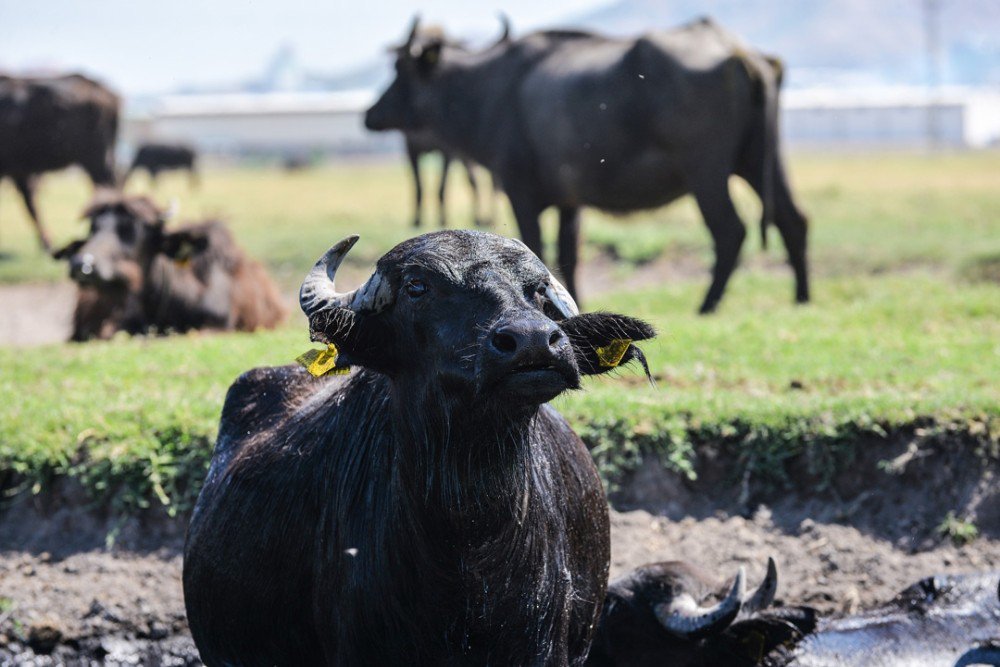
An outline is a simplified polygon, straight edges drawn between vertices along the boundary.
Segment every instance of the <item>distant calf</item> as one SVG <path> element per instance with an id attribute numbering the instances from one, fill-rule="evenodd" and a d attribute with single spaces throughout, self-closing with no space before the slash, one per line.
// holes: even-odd
<path id="1" fill-rule="evenodd" d="M 179 332 L 200 328 L 251 331 L 259 327 L 272 328 L 286 315 L 277 290 L 262 266 L 245 255 L 222 222 L 212 220 L 186 225 L 169 231 L 164 228 L 164 213 L 147 198 L 108 193 L 100 194 L 83 214 L 90 222 L 90 234 L 58 251 L 55 256 L 69 261 L 71 278 L 80 286 L 71 340 L 109 339 L 118 330 L 132 334 Z"/>
<path id="2" fill-rule="evenodd" d="M 140 146 L 129 168 L 124 177 L 125 182 L 136 171 L 142 169 L 147 171 L 154 184 L 160 172 L 175 170 L 185 170 L 189 172 L 192 186 L 198 184 L 198 175 L 196 167 L 197 155 L 194 149 L 188 145 L 175 144 L 147 143 Z"/>

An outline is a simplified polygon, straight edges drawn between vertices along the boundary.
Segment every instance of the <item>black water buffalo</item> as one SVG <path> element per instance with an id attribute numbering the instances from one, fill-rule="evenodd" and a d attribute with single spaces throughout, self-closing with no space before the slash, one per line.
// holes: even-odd
<path id="1" fill-rule="evenodd" d="M 146 170 L 155 185 L 158 176 L 161 172 L 176 170 L 188 170 L 191 185 L 197 185 L 198 181 L 197 163 L 197 154 L 193 147 L 182 144 L 152 143 L 144 143 L 138 149 L 132 162 L 123 178 L 124 183 L 136 170 Z"/>
<path id="2" fill-rule="evenodd" d="M 587 665 L 595 667 L 659 667 L 665 665 L 673 667 L 752 667 L 762 664 L 760 659 L 780 647 L 799 640 L 815 628 L 816 616 L 813 610 L 803 607 L 769 609 L 777 591 L 777 572 L 773 560 L 769 560 L 767 574 L 758 588 L 751 594 L 745 593 L 742 567 L 732 582 L 723 588 L 715 578 L 690 564 L 676 561 L 650 564 L 639 568 L 610 584 Z M 705 607 L 700 606 L 712 593 L 719 594 L 719 603 Z"/>
<path id="3" fill-rule="evenodd" d="M 54 253 L 56 258 L 69 260 L 71 278 L 78 284 L 79 291 L 71 340 L 107 339 L 119 330 L 132 334 L 182 332 L 192 329 L 249 330 L 274 327 L 286 315 L 278 291 L 262 266 L 244 254 L 222 222 L 212 220 L 166 229 L 164 212 L 146 197 L 124 196 L 116 192 L 100 192 L 84 214 L 90 225 L 89 235 Z"/>
<path id="4" fill-rule="evenodd" d="M 196 644 L 208 665 L 579 665 L 584 661 L 605 593 L 609 563 L 609 522 L 601 481 L 583 443 L 547 401 L 580 383 L 581 375 L 601 373 L 643 356 L 631 342 L 651 338 L 652 329 L 638 320 L 608 313 L 579 314 L 571 297 L 524 244 L 480 231 L 440 231 L 405 241 L 382 257 L 370 279 L 353 292 L 337 293 L 334 274 L 357 237 L 339 242 L 317 263 L 302 285 L 300 302 L 309 319 L 312 339 L 337 346 L 336 357 L 315 371 L 356 367 L 348 377 L 315 378 L 298 366 L 246 372 L 228 391 L 211 467 L 188 529 L 183 578 L 188 619 Z"/>
<path id="5" fill-rule="evenodd" d="M 625 665 L 640 667 L 644 665 L 760 667 L 953 667 L 969 665 L 1000 665 L 1000 603 L 997 596 L 998 574 L 929 577 L 907 588 L 888 603 L 859 614 L 835 618 L 820 618 L 808 607 L 770 607 L 776 590 L 778 573 L 770 561 L 764 583 L 750 596 L 742 595 L 742 571 L 719 602 L 707 608 L 699 607 L 703 599 L 720 589 L 714 579 L 685 562 L 668 562 L 644 566 L 610 584 L 601 618 L 587 665 Z"/>
<path id="6" fill-rule="evenodd" d="M 716 259 L 712 283 L 700 311 L 715 310 L 738 257 L 746 232 L 729 194 L 729 175 L 740 175 L 758 192 L 763 203 L 762 225 L 773 218 L 784 240 L 795 275 L 797 301 L 809 300 L 806 258 L 806 220 L 793 201 L 778 149 L 778 95 L 781 73 L 778 62 L 751 49 L 707 18 L 671 31 L 651 33 L 635 39 L 614 39 L 577 31 L 538 32 L 471 54 L 442 42 L 415 43 L 418 25 L 415 20 L 406 47 L 398 51 L 395 80 L 366 115 L 369 129 L 431 130 L 445 146 L 483 165 L 503 183 L 525 242 L 535 253 L 541 253 L 540 213 L 550 205 L 559 208 L 559 269 L 571 293 L 575 293 L 580 206 L 622 212 L 661 206 L 689 192 L 694 195 L 715 242 Z"/>
<path id="7" fill-rule="evenodd" d="M 82 167 L 95 185 L 111 186 L 115 183 L 114 154 L 119 116 L 120 101 L 117 95 L 101 84 L 79 74 L 48 78 L 25 78 L 0 75 L 0 180 L 5 176 L 11 178 L 22 197 L 35 226 L 40 244 L 47 252 L 52 246 L 34 204 L 34 195 L 39 174 L 75 165 Z"/>

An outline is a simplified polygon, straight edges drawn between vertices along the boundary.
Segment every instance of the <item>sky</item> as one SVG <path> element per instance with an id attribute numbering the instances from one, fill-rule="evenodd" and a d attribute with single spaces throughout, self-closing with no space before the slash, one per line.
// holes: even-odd
<path id="1" fill-rule="evenodd" d="M 0 0 L 0 70 L 75 69 L 94 75 L 128 95 L 167 92 L 184 85 L 207 86 L 230 83 L 257 76 L 282 45 L 290 45 L 302 66 L 309 70 L 333 73 L 373 61 L 389 43 L 399 42 L 417 9 L 425 21 L 443 23 L 453 34 L 478 35 L 485 40 L 499 32 L 498 6 L 465 0 L 426 0 L 418 5 L 400 0 L 201 0 Z M 534 28 L 607 4 L 608 0 L 504 0 L 503 9 L 517 31 Z"/>

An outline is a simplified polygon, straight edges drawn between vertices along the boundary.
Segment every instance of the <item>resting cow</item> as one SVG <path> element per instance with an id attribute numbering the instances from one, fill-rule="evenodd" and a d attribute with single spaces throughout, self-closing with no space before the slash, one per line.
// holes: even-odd
<path id="1" fill-rule="evenodd" d="M 715 579 L 695 566 L 682 562 L 663 562 L 643 566 L 610 584 L 598 628 L 587 665 L 595 667 L 717 667 L 751 667 L 763 664 L 762 659 L 779 647 L 799 640 L 816 626 L 816 616 L 811 609 L 800 607 L 769 609 L 777 589 L 777 572 L 773 560 L 769 560 L 766 578 L 752 594 L 745 593 L 743 568 L 728 586 L 721 587 Z M 714 593 L 721 593 L 719 603 L 702 607 L 703 600 Z"/>
<path id="2" fill-rule="evenodd" d="M 771 561 L 764 582 L 753 595 L 744 595 L 742 570 L 716 605 L 700 607 L 706 596 L 723 591 L 713 578 L 686 563 L 670 562 L 647 565 L 611 583 L 587 665 L 705 667 L 724 665 L 731 667 L 962 667 L 974 665 L 1000 665 L 1000 605 L 997 598 L 998 573 L 929 577 L 909 587 L 885 604 L 858 614 L 836 618 L 820 618 L 808 607 L 770 607 L 777 587 L 777 572 Z"/>
<path id="3" fill-rule="evenodd" d="M 74 74 L 49 78 L 28 78 L 0 76 L 0 181 L 5 176 L 11 178 L 22 197 L 29 214 L 35 225 L 40 244 L 48 252 L 51 248 L 50 241 L 35 207 L 34 196 L 39 175 L 45 172 L 62 169 L 71 165 L 80 165 L 95 185 L 114 186 L 114 157 L 120 102 L 118 96 L 102 85 L 81 75 Z"/>
<path id="4" fill-rule="evenodd" d="M 260 263 L 250 258 L 237 246 L 224 223 L 212 220 L 170 229 L 165 228 L 164 213 L 147 198 L 104 192 L 99 194 L 84 214 L 90 225 L 88 237 L 75 241 L 54 254 L 57 258 L 69 260 L 71 278 L 78 284 L 79 291 L 71 340 L 107 339 L 119 330 L 132 334 L 183 332 L 191 329 L 250 330 L 273 327 L 284 318 L 285 310 L 276 288 Z"/>
<path id="5" fill-rule="evenodd" d="M 350 375 L 315 378 L 298 366 L 258 369 L 244 374 L 228 391 L 212 463 L 189 527 L 183 574 L 188 619 L 197 647 L 208 665 L 579 665 L 584 662 L 604 596 L 609 564 L 609 521 L 602 485 L 588 451 L 560 415 L 545 402 L 580 384 L 581 375 L 601 373 L 643 357 L 632 342 L 652 337 L 652 329 L 641 321 L 608 313 L 579 314 L 571 297 L 524 244 L 481 231 L 440 231 L 405 241 L 382 257 L 370 279 L 353 292 L 338 293 L 333 283 L 337 268 L 358 237 L 339 242 L 313 267 L 299 294 L 314 340 L 337 346 L 334 370 L 353 366 Z"/>
<path id="6" fill-rule="evenodd" d="M 197 155 L 192 147 L 180 144 L 147 143 L 140 146 L 136 153 L 130 166 L 123 178 L 123 184 L 136 170 L 146 170 L 155 186 L 159 173 L 166 171 L 179 170 L 185 170 L 189 172 L 191 186 L 198 185 L 198 175 L 196 167 Z"/>
<path id="7" fill-rule="evenodd" d="M 763 205 L 762 226 L 772 218 L 785 243 L 795 276 L 797 302 L 809 300 L 806 255 L 806 220 L 792 198 L 778 148 L 778 90 L 782 73 L 778 62 L 750 48 L 707 18 L 671 31 L 651 33 L 635 39 L 614 39 L 577 31 L 537 32 L 512 41 L 503 38 L 487 50 L 471 54 L 442 42 L 416 42 L 419 24 L 415 21 L 405 48 L 398 49 L 395 80 L 365 116 L 368 129 L 430 130 L 445 147 L 486 167 L 504 185 L 525 244 L 541 255 L 540 213 L 551 205 L 559 209 L 559 270 L 574 295 L 580 209 L 584 205 L 619 213 L 662 206 L 687 193 L 694 195 L 714 240 L 716 257 L 712 281 L 700 311 L 714 311 L 736 264 L 746 233 L 729 193 L 729 175 L 739 175 L 760 195 Z"/>

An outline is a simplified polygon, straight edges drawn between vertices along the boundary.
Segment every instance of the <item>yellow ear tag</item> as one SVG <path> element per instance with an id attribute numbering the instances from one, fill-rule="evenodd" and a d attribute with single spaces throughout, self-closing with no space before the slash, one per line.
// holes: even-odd
<path id="1" fill-rule="evenodd" d="M 326 351 L 313 349 L 307 351 L 294 360 L 307 369 L 308 372 L 315 377 L 320 377 L 330 375 L 347 375 L 350 371 L 349 367 L 336 368 L 336 363 L 338 355 L 337 347 L 333 344 L 328 344 Z"/>
<path id="2" fill-rule="evenodd" d="M 181 269 L 185 269 L 191 265 L 191 258 L 189 257 L 177 258 L 174 261 L 176 266 Z"/>
<path id="3" fill-rule="evenodd" d="M 595 348 L 601 367 L 617 367 L 631 344 L 631 339 L 612 339 L 607 346 Z"/>

